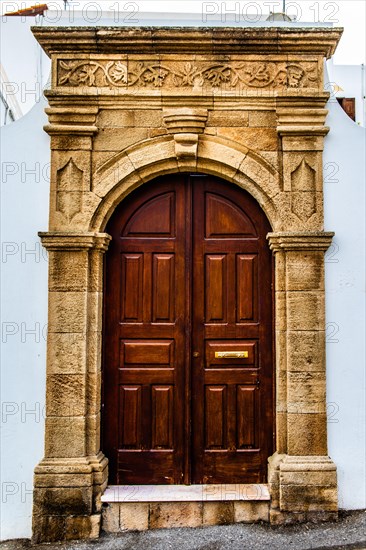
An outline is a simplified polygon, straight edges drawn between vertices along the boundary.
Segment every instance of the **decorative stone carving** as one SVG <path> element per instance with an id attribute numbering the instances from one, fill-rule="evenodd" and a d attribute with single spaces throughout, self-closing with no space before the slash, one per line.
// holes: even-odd
<path id="1" fill-rule="evenodd" d="M 304 158 L 296 169 L 291 174 L 291 187 L 292 191 L 291 196 L 291 211 L 298 216 L 301 221 L 306 222 L 316 211 L 316 172 L 308 163 Z"/>
<path id="2" fill-rule="evenodd" d="M 78 212 L 82 212 L 83 184 L 83 171 L 79 169 L 71 158 L 64 167 L 57 172 L 57 187 L 56 210 L 64 214 L 69 224 Z"/>
<path id="3" fill-rule="evenodd" d="M 178 160 L 192 157 L 197 158 L 198 134 L 202 134 L 204 130 L 208 115 L 207 110 L 201 109 L 194 109 L 184 108 L 182 109 L 170 110 L 164 111 L 163 119 L 169 133 L 174 135 L 176 156 Z"/>
<path id="4" fill-rule="evenodd" d="M 241 63 L 177 62 L 172 63 L 168 61 L 152 62 L 131 61 L 126 59 L 116 60 L 95 59 L 91 60 L 81 59 L 69 60 L 59 58 L 57 70 L 57 83 L 58 87 L 69 86 L 128 88 L 133 87 L 151 87 L 190 88 L 208 86 L 215 88 L 225 87 L 231 89 L 317 88 L 319 84 L 318 66 L 317 62 L 289 63 L 285 61 L 275 62 L 254 61 Z"/>

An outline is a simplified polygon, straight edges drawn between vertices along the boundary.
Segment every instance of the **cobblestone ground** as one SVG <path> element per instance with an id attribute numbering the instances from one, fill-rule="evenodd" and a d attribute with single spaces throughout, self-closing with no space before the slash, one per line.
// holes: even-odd
<path id="1" fill-rule="evenodd" d="M 272 527 L 266 524 L 241 524 L 190 529 L 167 529 L 102 536 L 99 540 L 93 541 L 31 546 L 28 540 L 7 541 L 0 543 L 0 549 L 5 550 L 21 550 L 29 548 L 37 550 L 140 550 L 247 550 L 321 550 L 330 549 L 334 550 L 359 549 L 366 550 L 366 511 L 341 512 L 338 522 L 318 524 L 303 524 L 296 526 L 284 526 Z"/>

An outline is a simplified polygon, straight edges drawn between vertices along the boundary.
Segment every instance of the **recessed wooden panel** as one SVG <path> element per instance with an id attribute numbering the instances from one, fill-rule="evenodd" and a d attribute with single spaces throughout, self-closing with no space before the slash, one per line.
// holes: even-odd
<path id="1" fill-rule="evenodd" d="M 205 417 L 206 439 L 206 449 L 220 449 L 225 448 L 226 416 L 226 386 L 206 386 L 205 391 Z"/>
<path id="2" fill-rule="evenodd" d="M 254 387 L 238 386 L 237 389 L 237 438 L 238 440 L 237 445 L 238 449 L 251 448 L 255 446 L 255 419 L 256 394 L 258 390 Z"/>
<path id="3" fill-rule="evenodd" d="M 120 386 L 120 447 L 123 448 L 132 448 L 136 449 L 141 447 L 141 386 Z"/>
<path id="4" fill-rule="evenodd" d="M 256 293 L 254 285 L 255 279 L 255 273 L 257 264 L 255 255 L 243 255 L 239 254 L 236 259 L 237 263 L 236 267 L 237 269 L 237 323 L 254 319 Z"/>
<path id="5" fill-rule="evenodd" d="M 134 322 L 142 322 L 143 288 L 143 254 L 122 254 L 121 257 L 122 266 L 121 270 L 122 276 L 122 281 L 121 296 L 122 306 L 121 319 L 125 321 Z"/>
<path id="6" fill-rule="evenodd" d="M 227 286 L 226 282 L 227 260 L 226 255 L 222 254 L 217 255 L 206 255 L 206 284 L 204 289 L 206 301 L 206 322 L 225 322 L 227 315 Z"/>
<path id="7" fill-rule="evenodd" d="M 153 293 L 152 322 L 166 322 L 174 320 L 174 290 L 174 254 L 153 254 Z"/>
<path id="8" fill-rule="evenodd" d="M 127 224 L 122 236 L 134 237 L 150 235 L 149 236 L 157 235 L 173 236 L 175 232 L 174 227 L 174 193 L 167 193 L 149 200 L 134 213 Z"/>
<path id="9" fill-rule="evenodd" d="M 255 227 L 247 215 L 235 204 L 228 198 L 210 193 L 206 193 L 206 238 L 223 237 L 256 236 Z"/>
<path id="10" fill-rule="evenodd" d="M 173 386 L 152 386 L 152 449 L 169 449 L 173 447 Z"/>
<path id="11" fill-rule="evenodd" d="M 142 365 L 145 367 L 151 366 L 153 367 L 157 365 L 169 367 L 173 359 L 174 342 L 171 340 L 158 341 L 160 340 L 130 340 L 121 342 L 121 366 L 127 367 L 130 366 Z"/>

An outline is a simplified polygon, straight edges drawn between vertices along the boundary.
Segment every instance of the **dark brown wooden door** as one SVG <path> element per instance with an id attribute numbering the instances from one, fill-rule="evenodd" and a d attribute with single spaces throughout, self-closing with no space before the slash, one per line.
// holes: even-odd
<path id="1" fill-rule="evenodd" d="M 110 483 L 125 484 L 233 483 L 265 482 L 267 457 L 273 452 L 272 260 L 265 236 L 271 228 L 260 207 L 249 194 L 217 178 L 200 175 L 171 175 L 159 178 L 133 193 L 115 210 L 107 229 L 113 238 L 106 259 L 104 331 L 103 430 L 104 451 L 110 460 Z"/>

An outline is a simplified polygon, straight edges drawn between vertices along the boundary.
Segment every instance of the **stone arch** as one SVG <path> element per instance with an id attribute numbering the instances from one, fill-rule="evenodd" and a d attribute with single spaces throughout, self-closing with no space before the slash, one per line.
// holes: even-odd
<path id="1" fill-rule="evenodd" d="M 95 175 L 94 192 L 99 196 L 103 197 L 91 218 L 90 231 L 104 231 L 105 227 L 116 206 L 132 191 L 141 185 L 145 184 L 159 176 L 170 173 L 189 172 L 199 172 L 217 176 L 237 185 L 251 194 L 257 201 L 265 213 L 273 229 L 276 230 L 278 223 L 278 214 L 273 198 L 279 191 L 279 174 L 260 156 L 230 140 L 213 136 L 200 136 L 197 155 L 181 159 L 177 158 L 175 150 L 175 142 L 172 136 L 163 136 L 141 142 L 117 154 L 100 168 Z"/>

